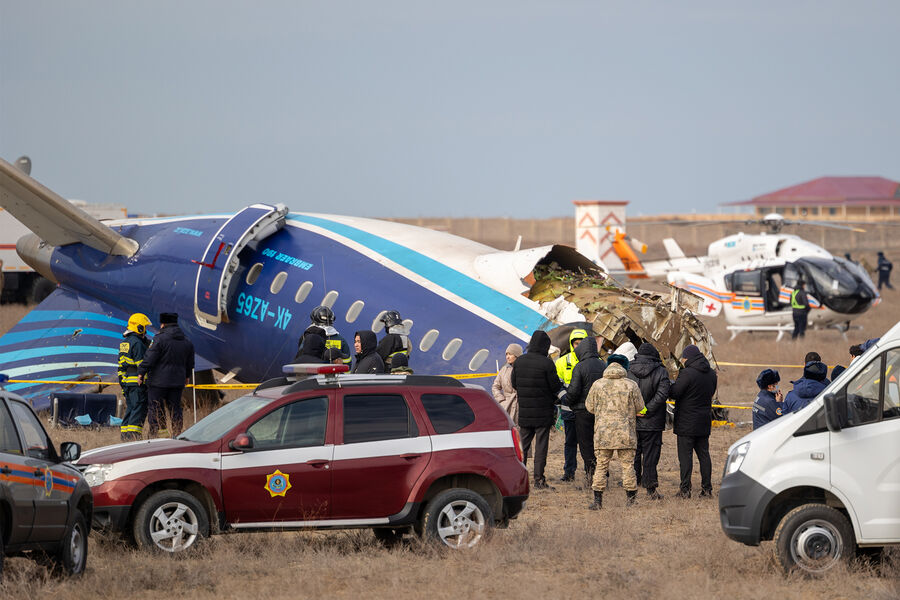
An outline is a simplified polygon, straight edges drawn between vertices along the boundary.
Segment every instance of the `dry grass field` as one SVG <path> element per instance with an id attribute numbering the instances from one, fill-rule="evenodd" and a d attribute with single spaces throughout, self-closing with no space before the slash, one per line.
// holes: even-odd
<path id="1" fill-rule="evenodd" d="M 93 598 L 314 598 L 333 597 L 448 598 L 515 597 L 538 598 L 576 597 L 605 598 L 900 598 L 900 552 L 893 550 L 878 562 L 857 561 L 818 580 L 782 574 L 774 560 L 772 543 L 750 548 L 728 540 L 720 530 L 716 499 L 674 499 L 678 477 L 674 435 L 666 432 L 660 470 L 662 501 L 650 502 L 642 494 L 636 507 L 624 507 L 624 490 L 612 484 L 599 514 L 586 509 L 590 493 L 579 483 L 554 483 L 556 490 L 534 491 L 521 517 L 476 550 L 458 553 L 439 551 L 413 540 L 393 550 L 382 549 L 369 531 L 238 534 L 220 536 L 206 541 L 188 556 L 169 557 L 143 554 L 120 542 L 91 535 L 87 572 L 82 578 L 71 580 L 53 578 L 44 568 L 25 558 L 8 559 L 0 591 L 0 598 L 57 598 L 69 600 Z M 882 304 L 856 322 L 864 327 L 844 339 L 835 331 L 810 331 L 804 343 L 774 342 L 774 335 L 745 334 L 728 343 L 723 320 L 709 323 L 719 342 L 715 352 L 719 361 L 798 365 L 807 350 L 818 350 L 828 364 L 846 363 L 848 346 L 881 334 L 899 318 L 900 292 L 889 292 Z M 755 395 L 755 377 L 761 367 L 724 367 L 720 370 L 720 402 L 748 406 Z M 728 446 L 747 432 L 748 428 L 716 428 L 711 436 L 714 482 L 717 486 Z M 118 432 L 52 430 L 56 442 L 72 439 L 89 448 L 117 442 Z M 562 436 L 552 436 L 548 475 L 555 478 L 562 474 Z M 4 331 L 26 312 L 22 307 L 0 309 L 0 332 Z M 784 383 L 801 375 L 798 369 L 781 369 Z M 733 421 L 750 420 L 747 411 L 732 410 Z M 619 469 L 614 460 L 612 482 L 619 481 Z"/>

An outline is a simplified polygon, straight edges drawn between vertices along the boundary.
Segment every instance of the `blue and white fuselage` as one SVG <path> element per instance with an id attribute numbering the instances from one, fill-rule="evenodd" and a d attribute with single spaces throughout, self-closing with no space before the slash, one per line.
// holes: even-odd
<path id="1" fill-rule="evenodd" d="M 139 249 L 130 257 L 112 255 L 79 243 L 42 248 L 38 262 L 48 267 L 60 288 L 0 340 L 0 369 L 14 379 L 79 380 L 92 373 L 114 380 L 118 347 L 129 314 L 142 311 L 157 325 L 160 312 L 178 312 L 182 329 L 194 344 L 200 365 L 235 372 L 239 381 L 256 382 L 281 375 L 282 366 L 295 356 L 299 336 L 309 324 L 309 313 L 322 303 L 331 306 L 337 318 L 334 326 L 351 344 L 356 330 L 380 329 L 379 315 L 386 310 L 397 310 L 412 325 L 410 366 L 419 374 L 453 374 L 492 372 L 510 342 L 526 342 L 536 329 L 550 329 L 562 323 L 544 316 L 539 305 L 522 294 L 530 288 L 522 281 L 553 246 L 508 253 L 449 234 L 398 223 L 362 218 L 304 213 L 288 213 L 280 230 L 239 250 L 239 265 L 227 288 L 227 309 L 215 328 L 204 327 L 195 316 L 198 277 L 205 253 L 231 215 L 125 220 L 104 223 L 120 234 L 137 242 Z M 35 383 L 19 383 L 8 386 L 31 399 L 37 408 L 47 407 L 49 386 Z"/>

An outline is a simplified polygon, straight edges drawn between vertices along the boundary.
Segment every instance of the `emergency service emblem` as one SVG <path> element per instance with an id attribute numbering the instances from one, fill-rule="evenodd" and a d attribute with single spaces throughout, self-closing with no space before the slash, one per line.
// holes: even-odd
<path id="1" fill-rule="evenodd" d="M 46 497 L 50 497 L 52 493 L 53 485 L 53 474 L 50 469 L 46 469 L 44 473 L 44 491 Z"/>
<path id="2" fill-rule="evenodd" d="M 267 475 L 265 489 L 269 492 L 271 497 L 280 496 L 284 497 L 289 489 L 292 487 L 289 480 L 289 476 L 276 469 L 272 474 Z"/>

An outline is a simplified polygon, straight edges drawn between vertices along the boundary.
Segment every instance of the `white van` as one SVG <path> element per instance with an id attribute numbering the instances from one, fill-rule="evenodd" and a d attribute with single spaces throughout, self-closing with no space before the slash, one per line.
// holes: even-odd
<path id="1" fill-rule="evenodd" d="M 786 415 L 748 434 L 730 447 L 719 496 L 721 525 L 728 537 L 748 545 L 757 545 L 764 540 L 775 540 L 776 553 L 784 568 L 819 573 L 854 555 L 857 547 L 881 547 L 900 543 L 900 352 L 900 322 L 855 361 L 810 404 L 796 413 Z"/>

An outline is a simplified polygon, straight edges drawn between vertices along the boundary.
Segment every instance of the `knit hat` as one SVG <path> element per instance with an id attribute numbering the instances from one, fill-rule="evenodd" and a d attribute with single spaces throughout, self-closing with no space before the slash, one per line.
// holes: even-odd
<path id="1" fill-rule="evenodd" d="M 771 385 L 778 383 L 780 380 L 780 375 L 777 370 L 769 369 L 767 368 L 761 372 L 757 378 L 756 383 L 760 389 L 764 389 Z"/>
<path id="2" fill-rule="evenodd" d="M 654 357 L 655 358 L 660 358 L 658 350 L 651 344 L 647 342 L 643 342 L 640 346 L 638 350 L 638 355 Z"/>
<path id="3" fill-rule="evenodd" d="M 177 324 L 178 320 L 178 313 L 161 313 L 159 321 L 161 325 L 170 324 Z"/>
<path id="4" fill-rule="evenodd" d="M 696 345 L 691 344 L 684 348 L 681 354 L 681 358 L 690 359 L 699 356 L 703 356 L 699 349 Z"/>
<path id="5" fill-rule="evenodd" d="M 835 365 L 832 370 L 831 376 L 831 380 L 833 381 L 842 373 L 846 370 L 846 367 L 845 367 L 841 365 Z"/>
<path id="6" fill-rule="evenodd" d="M 608 364 L 615 363 L 619 364 L 627 370 L 629 366 L 629 361 L 627 357 L 620 354 L 612 354 L 607 357 Z"/>
<path id="7" fill-rule="evenodd" d="M 517 357 L 522 355 L 523 350 L 520 344 L 512 343 L 507 346 L 506 351 L 507 354 L 511 354 Z"/>
<path id="8" fill-rule="evenodd" d="M 827 375 L 827 366 L 823 363 L 819 361 L 811 361 L 805 365 L 803 372 L 803 378 L 817 381 L 821 381 L 825 379 Z"/>

